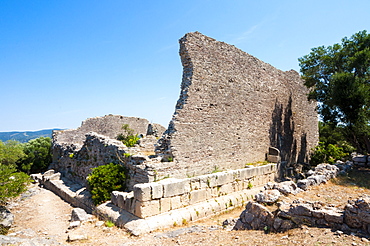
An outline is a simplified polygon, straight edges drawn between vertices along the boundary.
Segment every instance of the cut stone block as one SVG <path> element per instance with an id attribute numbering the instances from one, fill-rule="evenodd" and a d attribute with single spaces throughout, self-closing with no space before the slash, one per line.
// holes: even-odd
<path id="1" fill-rule="evenodd" d="M 195 190 L 190 192 L 190 204 L 194 204 L 199 202 L 204 201 L 207 199 L 207 191 L 203 189 L 204 190 Z"/>
<path id="2" fill-rule="evenodd" d="M 216 173 L 216 185 L 218 186 L 227 184 L 233 182 L 234 178 L 233 180 L 233 173 L 229 172 L 219 172 L 221 173 Z"/>
<path id="3" fill-rule="evenodd" d="M 171 207 L 171 198 L 161 198 L 160 201 L 160 212 L 162 213 L 170 211 Z"/>
<path id="4" fill-rule="evenodd" d="M 141 183 L 143 184 L 138 184 L 134 185 L 133 189 L 134 193 L 135 200 L 136 199 L 140 201 L 149 201 L 152 199 L 151 192 L 152 192 L 151 185 L 150 183 Z"/>
<path id="5" fill-rule="evenodd" d="M 171 202 L 171 210 L 176 209 L 183 207 L 183 205 L 182 205 L 180 196 L 175 196 L 170 198 Z"/>
<path id="6" fill-rule="evenodd" d="M 163 196 L 163 185 L 158 183 L 151 183 L 152 195 L 152 199 L 156 199 L 164 197 Z"/>
<path id="7" fill-rule="evenodd" d="M 145 218 L 156 215 L 160 213 L 160 204 L 159 200 L 146 201 L 146 202 L 139 201 L 137 200 L 135 204 L 135 215 L 141 218 Z"/>
<path id="8" fill-rule="evenodd" d="M 159 182 L 163 185 L 163 197 L 170 197 L 184 194 L 185 192 L 189 192 L 190 190 L 190 183 L 189 179 L 183 179 L 185 180 L 170 178 L 172 179 L 166 179 Z"/>

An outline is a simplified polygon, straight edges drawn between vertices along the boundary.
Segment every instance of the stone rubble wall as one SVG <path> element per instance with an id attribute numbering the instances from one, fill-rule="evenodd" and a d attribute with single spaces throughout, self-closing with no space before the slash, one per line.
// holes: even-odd
<path id="1" fill-rule="evenodd" d="M 170 178 L 155 182 L 134 185 L 132 192 L 122 192 L 114 191 L 111 196 L 111 200 L 113 204 L 141 218 L 145 218 L 192 205 L 212 199 L 217 199 L 228 194 L 241 191 L 256 186 L 260 186 L 275 179 L 276 171 L 276 164 L 269 164 L 263 166 L 246 168 L 235 170 L 204 175 L 191 178 L 181 179 Z M 235 204 L 235 200 L 230 203 Z M 236 203 L 240 204 L 241 200 Z M 219 205 L 224 207 L 224 204 Z"/>
<path id="2" fill-rule="evenodd" d="M 359 229 L 361 229 L 370 234 L 370 197 L 366 196 L 353 200 L 348 201 L 348 204 L 343 208 L 334 207 L 333 205 L 327 205 L 321 202 L 312 202 L 299 199 L 289 203 L 283 201 L 277 203 L 278 207 L 277 211 L 271 211 L 260 203 L 275 203 L 281 194 L 275 194 L 271 195 L 271 190 L 285 195 L 294 194 L 307 190 L 309 186 L 319 185 L 326 182 L 349 169 L 354 164 L 348 160 L 346 163 L 339 162 L 335 165 L 325 164 L 319 164 L 314 170 L 308 171 L 308 179 L 299 180 L 296 185 L 293 181 L 287 181 L 279 183 L 268 183 L 264 186 L 266 190 L 256 194 L 256 198 L 257 202 L 249 202 L 237 221 L 234 227 L 235 230 L 265 230 L 279 232 L 288 230 L 304 225 L 320 227 L 328 227 L 339 230 L 349 232 Z"/>
<path id="3" fill-rule="evenodd" d="M 284 72 L 275 68 L 240 50 L 233 46 L 213 39 L 196 32 L 186 34 L 180 41 L 180 54 L 183 67 L 183 75 L 180 95 L 173 118 L 157 149 L 157 153 L 163 156 L 163 160 L 173 159 L 173 162 L 167 162 L 158 171 L 167 173 L 176 178 L 183 178 L 187 175 L 199 175 L 210 173 L 215 166 L 222 170 L 228 170 L 242 168 L 245 164 L 265 160 L 269 147 L 274 147 L 281 151 L 281 160 L 290 164 L 307 162 L 310 150 L 318 143 L 318 117 L 315 111 L 316 103 L 307 100 L 308 91 L 298 73 L 292 70 Z"/>
<path id="4" fill-rule="evenodd" d="M 327 227 L 347 232 L 352 232 L 360 229 L 367 233 L 370 233 L 370 197 L 366 196 L 357 199 L 348 201 L 348 204 L 343 208 L 339 208 L 321 203 L 322 202 L 312 202 L 300 200 L 296 200 L 292 203 L 278 203 L 278 210 L 274 212 L 269 211 L 265 206 L 255 202 L 248 202 L 245 209 L 240 216 L 234 227 L 235 230 L 264 230 L 280 232 L 296 228 L 302 225 L 305 225 L 313 227 Z"/>
<path id="5" fill-rule="evenodd" d="M 130 177 L 127 184 L 129 190 L 132 190 L 133 185 L 137 183 L 153 182 L 153 169 L 149 167 L 152 162 L 159 162 L 155 159 L 151 160 L 145 155 L 139 152 L 150 152 L 154 153 L 154 146 L 157 141 L 156 137 L 161 135 L 165 128 L 157 124 L 151 124 L 145 119 L 115 115 L 106 115 L 108 116 L 86 119 L 78 129 L 74 130 L 54 131 L 52 148 L 53 152 L 53 163 L 48 167 L 58 172 L 79 184 L 86 185 L 86 178 L 91 172 L 93 168 L 110 163 L 114 163 L 124 165 L 127 169 Z M 118 134 L 123 133 L 122 124 L 129 124 L 129 127 L 135 131 L 135 133 L 144 136 L 140 139 L 140 143 L 137 147 L 127 148 L 121 141 L 115 140 Z M 147 162 L 147 165 L 142 163 Z"/>

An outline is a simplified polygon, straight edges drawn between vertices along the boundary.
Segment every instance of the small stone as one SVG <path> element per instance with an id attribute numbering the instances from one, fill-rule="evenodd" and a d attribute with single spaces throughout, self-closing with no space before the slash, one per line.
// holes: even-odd
<path id="1" fill-rule="evenodd" d="M 80 226 L 81 224 L 81 222 L 79 221 L 74 221 L 70 222 L 68 229 L 72 229 Z"/>
<path id="2" fill-rule="evenodd" d="M 364 242 L 369 242 L 369 240 L 368 239 L 363 237 L 363 238 L 360 239 Z"/>
<path id="3" fill-rule="evenodd" d="M 73 233 L 69 233 L 71 234 L 68 234 L 67 241 L 70 242 L 82 240 L 87 240 L 88 238 L 88 236 L 84 234 Z"/>
<path id="4" fill-rule="evenodd" d="M 104 225 L 106 223 L 103 221 L 97 221 L 95 224 L 96 227 L 100 227 Z"/>
<path id="5" fill-rule="evenodd" d="M 352 242 L 352 245 L 355 246 L 358 244 L 356 242 Z"/>
<path id="6" fill-rule="evenodd" d="M 288 235 L 284 235 L 286 236 L 281 237 L 281 239 L 288 239 Z"/>

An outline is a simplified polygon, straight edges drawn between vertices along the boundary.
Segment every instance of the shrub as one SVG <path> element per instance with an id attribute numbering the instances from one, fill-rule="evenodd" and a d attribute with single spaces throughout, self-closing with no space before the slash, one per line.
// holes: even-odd
<path id="1" fill-rule="evenodd" d="M 327 163 L 331 164 L 335 163 L 336 160 L 339 160 L 349 155 L 349 153 L 344 152 L 342 147 L 337 146 L 339 145 L 330 144 L 326 145 L 322 142 L 319 142 L 319 145 L 315 147 L 314 153 L 311 157 L 311 164 L 317 165 L 318 164 L 323 163 Z"/>
<path id="2" fill-rule="evenodd" d="M 122 133 L 117 136 L 117 140 L 119 140 L 123 142 L 127 147 L 132 147 L 137 143 L 140 138 L 139 138 L 138 134 L 134 134 L 134 130 L 130 128 L 128 124 L 124 124 L 122 127 L 122 128 L 124 131 L 124 133 Z"/>
<path id="3" fill-rule="evenodd" d="M 16 197 L 17 196 L 26 190 L 27 186 L 30 182 L 30 180 L 29 176 L 22 172 L 16 172 L 16 168 L 13 166 L 4 165 L 0 163 L 0 205 L 5 204 L 6 201 L 10 198 Z"/>
<path id="4" fill-rule="evenodd" d="M 95 205 L 100 204 L 110 199 L 110 193 L 113 191 L 124 191 L 126 188 L 126 171 L 124 167 L 118 164 L 109 163 L 111 164 L 104 165 L 94 168 L 92 172 L 87 179 L 92 196 L 92 199 Z"/>

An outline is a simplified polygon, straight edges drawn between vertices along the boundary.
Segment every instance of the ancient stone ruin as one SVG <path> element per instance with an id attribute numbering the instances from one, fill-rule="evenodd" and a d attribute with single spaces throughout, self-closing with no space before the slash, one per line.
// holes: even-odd
<path id="1" fill-rule="evenodd" d="M 79 183 L 85 184 L 86 178 L 91 172 L 92 168 L 111 163 L 117 163 L 124 164 L 128 169 L 130 178 L 127 184 L 131 190 L 135 183 L 143 183 L 151 181 L 148 177 L 148 167 L 140 164 L 150 159 L 146 155 L 137 153 L 143 153 L 154 154 L 154 145 L 165 130 L 162 125 L 150 123 L 145 119 L 133 117 L 126 117 L 118 115 L 106 115 L 108 116 L 86 119 L 78 129 L 54 131 L 53 136 L 53 161 L 50 167 L 69 179 Z M 127 124 L 133 129 L 135 134 L 142 136 L 138 145 L 134 148 L 127 148 L 122 142 L 117 140 L 117 135 L 123 132 L 122 125 Z"/>
<path id="2" fill-rule="evenodd" d="M 213 39 L 196 32 L 186 34 L 180 41 L 180 54 L 183 67 L 183 76 L 180 95 L 173 118 L 157 149 L 158 153 L 163 154 L 165 158 L 170 157 L 173 162 L 164 164 L 162 169 L 173 176 L 182 177 L 186 174 L 191 175 L 198 175 L 208 173 L 217 168 L 223 170 L 235 169 L 244 167 L 246 163 L 261 161 L 265 160 L 270 146 L 277 148 L 281 154 L 281 160 L 289 164 L 307 162 L 310 150 L 318 143 L 318 119 L 315 111 L 316 103 L 307 100 L 308 91 L 298 73 L 292 70 L 284 72 L 275 68 L 240 50 L 233 46 Z"/>
<path id="3" fill-rule="evenodd" d="M 183 178 L 207 174 L 219 169 L 223 171 L 244 168 L 246 164 L 266 160 L 273 148 L 281 156 L 275 160 L 280 160 L 287 166 L 308 161 L 309 152 L 318 143 L 318 119 L 315 110 L 316 103 L 307 100 L 308 91 L 298 73 L 292 70 L 283 72 L 232 46 L 195 32 L 186 34 L 180 41 L 180 54 L 183 67 L 183 77 L 180 96 L 172 119 L 165 133 L 158 142 L 154 135 L 160 137 L 164 129 L 157 124 L 151 124 L 145 119 L 110 115 L 86 120 L 77 130 L 57 131 L 53 137 L 53 168 L 82 182 L 91 171 L 92 167 L 107 164 L 111 162 L 124 164 L 130 170 L 131 188 L 137 183 L 151 182 L 166 177 Z M 114 139 L 121 130 L 123 124 L 128 124 L 138 134 L 146 137 L 141 140 L 140 148 L 130 149 Z M 125 153 L 130 153 L 133 158 L 123 158 Z M 156 156 L 152 152 L 156 145 Z"/>
<path id="4" fill-rule="evenodd" d="M 315 110 L 316 104 L 307 100 L 308 91 L 298 73 L 292 70 L 283 72 L 232 46 L 195 32 L 186 34 L 180 41 L 180 54 L 183 67 L 183 75 L 180 98 L 177 103 L 175 112 L 167 130 L 158 124 L 152 124 L 144 119 L 112 115 L 88 119 L 78 129 L 53 132 L 53 164 L 49 167 L 55 170 L 36 178 L 44 185 L 75 205 L 96 213 L 115 222 L 118 226 L 123 226 L 135 235 L 176 224 L 194 220 L 244 204 L 257 191 L 250 188 L 260 186 L 275 179 L 278 171 L 283 174 L 297 163 L 307 163 L 311 149 L 318 143 L 318 118 Z M 127 192 L 114 191 L 111 195 L 111 201 L 95 207 L 91 202 L 90 196 L 86 189 L 86 177 L 91 173 L 92 168 L 110 163 L 119 163 L 128 169 Z M 133 147 L 128 147 L 116 139 L 124 124 L 128 124 L 142 139 Z M 260 166 L 254 166 L 249 164 L 267 160 L 276 163 Z M 77 183 L 71 185 L 64 177 Z"/>

